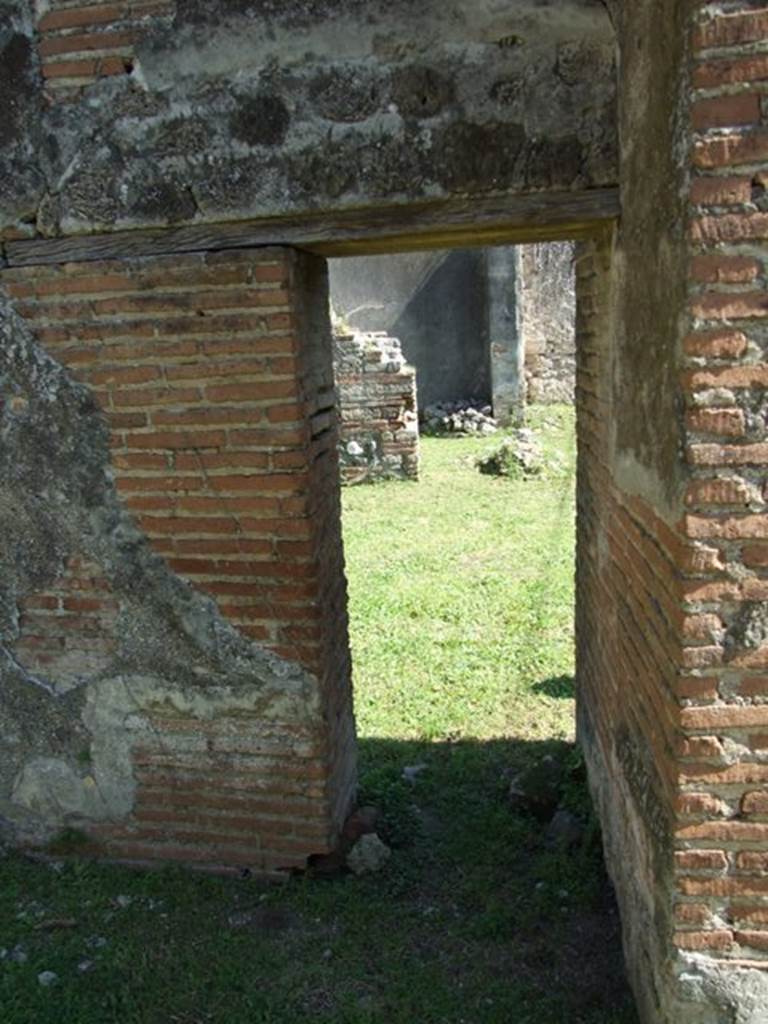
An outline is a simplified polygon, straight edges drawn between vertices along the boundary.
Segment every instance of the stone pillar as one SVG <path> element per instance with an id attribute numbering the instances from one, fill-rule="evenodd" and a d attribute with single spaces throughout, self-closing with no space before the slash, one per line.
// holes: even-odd
<path id="1" fill-rule="evenodd" d="M 519 247 L 489 247 L 486 262 L 487 286 L 487 322 L 493 414 L 503 425 L 523 421 L 525 404 L 524 349 L 520 317 L 521 261 Z"/>
<path id="2" fill-rule="evenodd" d="M 20 557 L 3 576 L 0 605 L 17 609 L 0 623 L 2 687 L 18 693 L 19 706 L 42 701 L 57 738 L 43 758 L 18 750 L 0 771 L 0 800 L 12 801 L 3 811 L 40 837 L 75 823 L 107 857 L 125 860 L 173 860 L 210 867 L 267 872 L 306 865 L 308 856 L 330 850 L 354 795 L 355 757 L 340 520 L 336 414 L 325 262 L 285 248 L 69 264 L 2 271 L 1 280 L 28 326 L 3 309 L 6 336 L 0 349 L 4 454 L 11 461 L 3 479 L 16 501 L 35 509 L 37 532 L 52 538 L 40 567 Z M 17 516 L 2 522 L 11 551 Z"/>

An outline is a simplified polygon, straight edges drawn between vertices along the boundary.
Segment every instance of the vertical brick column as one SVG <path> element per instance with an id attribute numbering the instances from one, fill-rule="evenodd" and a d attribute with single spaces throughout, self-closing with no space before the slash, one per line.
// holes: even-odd
<path id="1" fill-rule="evenodd" d="M 686 536 L 709 554 L 698 575 L 685 583 L 684 601 L 690 630 L 709 638 L 690 665 L 681 720 L 684 731 L 678 838 L 678 944 L 682 949 L 703 950 L 724 963 L 768 970 L 768 602 L 768 515 L 766 509 L 768 360 L 766 352 L 768 187 L 768 6 L 701 4 L 693 31 L 692 101 L 691 118 L 695 134 L 691 188 L 689 328 L 683 342 L 685 361 L 682 383 L 685 404 L 686 460 L 689 468 L 684 525 Z"/>
<path id="2" fill-rule="evenodd" d="M 579 443 L 577 611 L 579 731 L 602 824 L 607 863 L 619 898 L 627 963 L 642 1020 L 648 1024 L 718 1024 L 725 1019 L 761 1023 L 768 1005 L 768 550 L 766 495 L 768 393 L 766 157 L 768 153 L 768 6 L 749 3 L 654 4 L 648 0 L 622 8 L 622 219 L 613 239 L 581 248 L 577 258 L 577 394 Z"/>
<path id="3" fill-rule="evenodd" d="M 267 824 L 254 817 L 254 829 L 270 828 L 269 843 L 258 840 L 259 862 L 265 868 L 301 865 L 310 854 L 327 851 L 348 809 L 354 786 L 354 739 L 340 519 L 335 402 L 325 262 L 288 249 L 271 249 L 3 270 L 0 279 L 44 347 L 90 389 L 109 420 L 115 485 L 152 545 L 176 573 L 216 601 L 222 615 L 255 642 L 309 670 L 317 680 L 323 715 L 292 766 L 293 739 L 282 754 L 270 739 L 277 760 L 257 786 L 269 805 Z M 152 857 L 153 827 L 167 840 L 175 828 L 158 788 L 173 786 L 173 766 L 188 766 L 206 726 L 190 720 L 166 722 L 161 718 L 154 723 L 159 735 L 171 728 L 176 749 L 188 735 L 188 760 L 145 750 L 137 769 L 153 794 L 148 809 L 154 817 L 128 826 L 124 838 L 136 856 Z M 58 642 L 63 629 L 59 589 L 37 597 L 36 623 L 56 618 L 50 637 L 36 637 L 39 643 Z M 232 769 L 218 754 L 200 788 L 227 786 Z M 209 827 L 221 837 L 228 823 L 218 815 L 206 822 L 206 804 L 195 813 L 198 839 Z M 225 727 L 243 733 L 240 754 L 262 750 L 256 734 L 250 742 L 247 723 Z M 211 855 L 189 856 L 188 843 L 176 855 L 181 859 L 208 860 Z"/>

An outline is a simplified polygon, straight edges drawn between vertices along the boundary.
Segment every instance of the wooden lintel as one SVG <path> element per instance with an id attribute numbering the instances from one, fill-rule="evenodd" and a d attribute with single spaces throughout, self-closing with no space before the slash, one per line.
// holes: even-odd
<path id="1" fill-rule="evenodd" d="M 7 241 L 4 246 L 6 264 L 17 266 L 165 255 L 227 249 L 285 245 L 329 256 L 362 255 L 423 249 L 440 249 L 591 237 L 619 216 L 619 188 L 604 188 L 580 192 L 536 193 L 526 195 L 452 199 L 392 207 L 364 209 L 185 227 Z"/>

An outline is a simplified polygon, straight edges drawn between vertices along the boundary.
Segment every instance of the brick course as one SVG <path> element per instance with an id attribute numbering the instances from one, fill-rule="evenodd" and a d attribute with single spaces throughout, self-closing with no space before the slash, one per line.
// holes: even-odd
<path id="1" fill-rule="evenodd" d="M 130 74 L 133 68 L 134 45 L 157 19 L 167 19 L 175 13 L 177 0 L 115 0 L 111 2 L 72 3 L 67 0 L 50 0 L 36 23 L 41 70 L 51 96 L 60 99 L 74 98 L 86 86 L 100 78 Z"/>

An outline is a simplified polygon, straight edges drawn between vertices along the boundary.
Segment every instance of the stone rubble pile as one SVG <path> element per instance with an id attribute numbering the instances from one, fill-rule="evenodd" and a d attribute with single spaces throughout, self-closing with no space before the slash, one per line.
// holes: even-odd
<path id="1" fill-rule="evenodd" d="M 505 437 L 497 448 L 485 455 L 478 457 L 476 464 L 480 472 L 491 475 L 509 476 L 515 478 L 538 476 L 545 470 L 545 464 L 543 452 L 534 432 L 526 428 L 513 430 L 509 436 Z"/>
<path id="2" fill-rule="evenodd" d="M 337 324 L 333 334 L 334 373 L 337 387 L 340 433 L 338 450 L 342 483 L 349 484 L 385 479 L 418 479 L 419 460 L 417 399 L 415 370 L 405 360 L 399 340 L 381 332 L 344 331 Z"/>
<path id="3" fill-rule="evenodd" d="M 449 433 L 486 436 L 494 434 L 499 428 L 497 421 L 493 418 L 491 406 L 470 400 L 453 402 L 442 402 L 429 405 L 424 409 L 422 432 L 429 435 L 441 435 Z"/>

